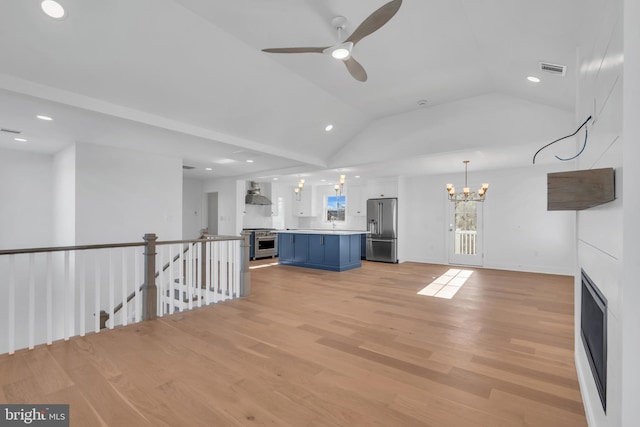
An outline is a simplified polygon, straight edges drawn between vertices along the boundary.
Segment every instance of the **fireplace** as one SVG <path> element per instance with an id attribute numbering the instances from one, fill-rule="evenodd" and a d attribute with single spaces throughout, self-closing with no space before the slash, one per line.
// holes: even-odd
<path id="1" fill-rule="evenodd" d="M 581 274 L 581 335 L 585 350 L 599 395 L 603 408 L 606 412 L 607 344 L 607 303 L 606 299 L 588 275 L 582 269 Z"/>

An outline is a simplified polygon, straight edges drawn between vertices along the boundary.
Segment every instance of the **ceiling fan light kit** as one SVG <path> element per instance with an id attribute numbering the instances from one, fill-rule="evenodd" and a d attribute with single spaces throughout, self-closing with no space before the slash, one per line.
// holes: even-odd
<path id="1" fill-rule="evenodd" d="M 367 80 L 367 74 L 362 65 L 355 60 L 352 56 L 352 50 L 359 41 L 381 28 L 384 25 L 396 14 L 402 4 L 402 0 L 392 0 L 375 11 L 366 18 L 347 39 L 338 44 L 325 47 L 273 48 L 263 49 L 264 52 L 273 53 L 330 53 L 333 58 L 340 60 L 344 62 L 350 74 L 357 80 L 363 82 Z M 340 37 L 340 33 L 346 24 L 346 18 L 339 16 L 332 19 L 332 26 L 338 31 L 338 37 Z"/>
<path id="2" fill-rule="evenodd" d="M 333 58 L 342 60 L 347 58 L 350 56 L 353 46 L 353 42 L 346 42 L 339 45 L 327 48 L 323 53 L 330 53 Z"/>

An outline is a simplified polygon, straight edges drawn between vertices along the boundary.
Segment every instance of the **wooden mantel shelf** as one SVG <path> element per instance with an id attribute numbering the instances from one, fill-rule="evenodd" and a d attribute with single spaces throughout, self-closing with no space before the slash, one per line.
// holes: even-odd
<path id="1" fill-rule="evenodd" d="M 615 191 L 614 168 L 603 168 L 601 169 L 594 169 L 547 174 L 548 200 L 547 211 L 565 210 L 583 210 L 615 200 Z"/>

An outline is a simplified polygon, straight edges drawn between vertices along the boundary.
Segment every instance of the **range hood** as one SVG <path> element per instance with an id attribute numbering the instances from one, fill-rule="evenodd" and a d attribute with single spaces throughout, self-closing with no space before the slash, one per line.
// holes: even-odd
<path id="1" fill-rule="evenodd" d="M 260 188 L 258 183 L 251 181 L 250 183 L 250 187 L 245 197 L 245 203 L 252 205 L 272 205 L 271 200 L 264 196 L 260 194 Z"/>

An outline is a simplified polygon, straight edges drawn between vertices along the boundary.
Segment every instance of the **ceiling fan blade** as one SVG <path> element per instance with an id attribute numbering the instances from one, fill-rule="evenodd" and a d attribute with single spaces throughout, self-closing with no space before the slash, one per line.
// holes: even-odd
<path id="1" fill-rule="evenodd" d="M 295 47 L 293 48 L 276 48 L 262 49 L 263 52 L 274 53 L 322 53 L 328 47 Z"/>
<path id="2" fill-rule="evenodd" d="M 348 70 L 353 77 L 357 80 L 363 82 L 367 81 L 367 74 L 362 65 L 350 56 L 346 59 L 343 60 Z"/>
<path id="3" fill-rule="evenodd" d="M 366 18 L 345 42 L 352 42 L 354 45 L 367 36 L 379 29 L 391 19 L 397 12 L 402 4 L 402 0 L 394 0 L 379 8 Z"/>

